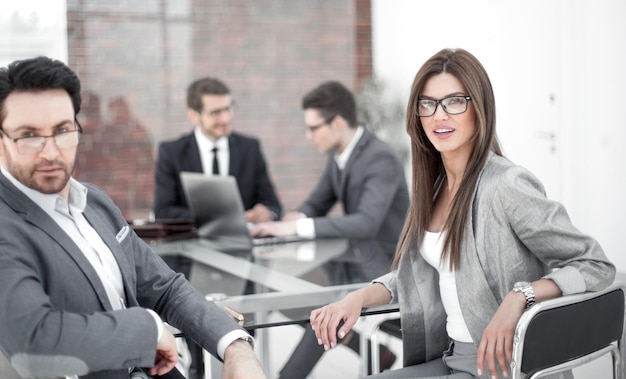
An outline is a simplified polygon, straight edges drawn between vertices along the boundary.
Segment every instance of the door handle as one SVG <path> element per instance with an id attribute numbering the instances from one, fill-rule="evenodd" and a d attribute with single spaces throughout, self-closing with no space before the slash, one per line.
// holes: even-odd
<path id="1" fill-rule="evenodd" d="M 536 131 L 535 136 L 538 138 L 548 140 L 548 141 L 550 145 L 550 151 L 551 153 L 555 153 L 556 149 L 556 133 L 552 131 Z"/>

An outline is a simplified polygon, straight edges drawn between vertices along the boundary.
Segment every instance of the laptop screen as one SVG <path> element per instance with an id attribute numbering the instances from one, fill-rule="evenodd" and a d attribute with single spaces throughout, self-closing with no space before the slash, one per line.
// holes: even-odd
<path id="1" fill-rule="evenodd" d="M 199 237 L 245 237 L 249 239 L 249 234 L 245 218 L 244 209 L 237 184 L 235 178 L 231 176 L 212 176 L 201 173 L 187 172 L 181 172 L 180 177 L 187 202 L 194 216 Z"/>
<path id="2" fill-rule="evenodd" d="M 243 249 L 258 245 L 263 245 L 302 241 L 302 237 L 294 236 L 251 238 L 248 228 L 248 224 L 245 218 L 245 211 L 235 177 L 229 176 L 214 176 L 192 172 L 181 172 L 180 176 L 184 192 L 190 209 L 194 215 L 198 236 L 218 242 L 220 247 Z"/>

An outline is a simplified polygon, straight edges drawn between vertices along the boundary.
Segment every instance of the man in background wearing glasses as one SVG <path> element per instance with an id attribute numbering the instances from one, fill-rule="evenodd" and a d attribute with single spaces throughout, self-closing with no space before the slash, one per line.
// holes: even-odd
<path id="1" fill-rule="evenodd" d="M 386 252 L 390 262 L 404 222 L 409 203 L 409 197 L 403 167 L 393 149 L 357 123 L 357 109 L 353 94 L 339 82 L 331 81 L 320 84 L 305 95 L 302 101 L 306 138 L 316 146 L 319 151 L 328 155 L 325 171 L 308 198 L 293 212 L 287 213 L 282 221 L 268 222 L 255 225 L 251 230 L 253 236 L 277 236 L 296 235 L 307 238 L 328 238 L 375 239 L 381 244 L 387 246 Z M 307 325 L 304 337 L 280 373 L 281 378 L 292 379 L 305 378 L 325 351 L 318 345 L 313 330 Z M 359 337 L 354 333 L 345 337 L 342 343 L 359 353 Z M 381 368 L 389 368 L 396 357 L 384 346 Z M 335 217 L 327 215 L 336 203 L 340 203 L 343 211 L 342 216 Z"/>
<path id="2" fill-rule="evenodd" d="M 81 103 L 79 78 L 64 63 L 44 57 L 14 62 L 0 72 L 0 350 L 22 377 L 51 377 L 127 379 L 143 366 L 152 375 L 162 375 L 171 371 L 178 359 L 175 338 L 163 325 L 161 318 L 181 330 L 214 355 L 224 360 L 224 377 L 233 378 L 244 373 L 247 377 L 266 378 L 250 344 L 254 341 L 229 315 L 192 288 L 181 274 L 175 274 L 130 228 L 119 210 L 105 193 L 93 185 L 79 183 L 72 178 L 81 128 L 76 119 Z"/>
<path id="3" fill-rule="evenodd" d="M 202 78 L 191 83 L 187 90 L 187 116 L 194 128 L 193 132 L 184 135 L 176 140 L 163 142 L 159 146 L 155 177 L 155 189 L 154 212 L 156 218 L 194 218 L 186 202 L 179 174 L 183 171 L 205 173 L 209 175 L 230 175 L 235 177 L 246 212 L 246 221 L 254 223 L 280 219 L 282 209 L 270 178 L 259 140 L 231 131 L 234 114 L 234 101 L 227 86 L 220 80 L 213 78 Z"/>

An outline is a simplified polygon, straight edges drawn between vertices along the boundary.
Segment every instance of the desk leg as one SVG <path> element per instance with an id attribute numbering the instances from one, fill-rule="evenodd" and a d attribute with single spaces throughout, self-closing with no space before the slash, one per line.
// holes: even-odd
<path id="1" fill-rule="evenodd" d="M 361 333 L 359 333 L 360 337 L 360 351 L 362 366 L 361 371 L 362 375 L 367 375 L 368 371 L 369 355 L 370 353 L 368 347 L 368 338 L 367 333 L 361 331 Z"/>
<path id="2" fill-rule="evenodd" d="M 266 328 L 260 328 L 255 330 L 255 338 L 256 342 L 255 351 L 263 369 L 266 373 L 272 372 L 270 365 L 270 351 L 269 330 Z M 260 311 L 254 313 L 255 320 L 259 320 L 258 324 L 267 322 L 270 311 Z M 254 293 L 260 294 L 269 292 L 267 287 L 255 281 L 254 286 Z"/>
<path id="3" fill-rule="evenodd" d="M 214 357 L 205 350 L 203 350 L 204 366 L 204 379 L 222 378 L 222 373 L 223 363 Z"/>
<path id="4" fill-rule="evenodd" d="M 255 350 L 263 369 L 266 373 L 271 372 L 270 361 L 270 351 L 269 330 L 266 328 L 255 329 L 255 339 L 257 343 Z M 266 322 L 269 312 L 255 312 L 255 318 L 261 320 L 262 322 Z"/>

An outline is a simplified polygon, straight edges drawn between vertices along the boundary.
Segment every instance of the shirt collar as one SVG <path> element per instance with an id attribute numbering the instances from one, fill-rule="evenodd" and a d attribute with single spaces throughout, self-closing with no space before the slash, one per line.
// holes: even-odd
<path id="1" fill-rule="evenodd" d="M 343 170 L 346 166 L 349 159 L 356 145 L 362 136 L 364 132 L 363 126 L 359 126 L 355 132 L 355 133 L 351 140 L 341 154 L 335 154 L 335 160 L 339 169 Z"/>
<path id="2" fill-rule="evenodd" d="M 226 136 L 220 138 L 216 141 L 213 141 L 203 134 L 199 127 L 194 128 L 194 134 L 200 151 L 205 153 L 211 151 L 215 146 L 221 151 L 228 151 L 228 137 Z"/>
<path id="3" fill-rule="evenodd" d="M 52 215 L 55 211 L 60 200 L 62 204 L 67 204 L 62 197 L 56 194 L 45 194 L 26 186 L 11 175 L 4 167 L 0 166 L 0 170 L 5 177 L 23 193 L 45 211 L 47 214 Z M 70 178 L 69 202 L 68 206 L 79 212 L 83 212 L 86 206 L 88 189 L 73 178 Z"/>

